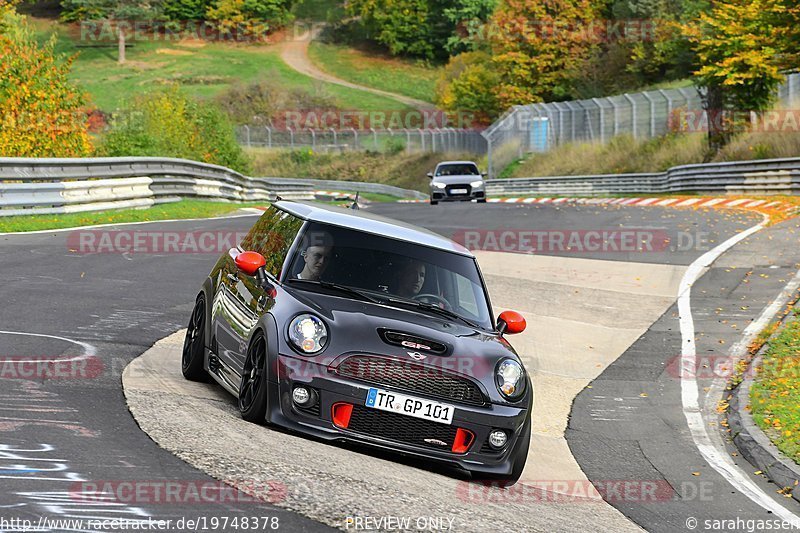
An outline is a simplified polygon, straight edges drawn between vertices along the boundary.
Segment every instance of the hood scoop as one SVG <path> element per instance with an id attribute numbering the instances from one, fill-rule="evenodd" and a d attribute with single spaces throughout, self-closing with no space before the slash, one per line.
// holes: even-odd
<path id="1" fill-rule="evenodd" d="M 378 333 L 383 341 L 388 344 L 400 347 L 409 350 L 417 351 L 442 356 L 450 355 L 451 349 L 447 344 L 422 337 L 416 335 L 383 328 L 379 328 Z"/>

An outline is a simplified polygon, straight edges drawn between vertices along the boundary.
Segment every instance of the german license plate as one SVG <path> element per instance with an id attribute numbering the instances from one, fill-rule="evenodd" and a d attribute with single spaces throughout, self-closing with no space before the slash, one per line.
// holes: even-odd
<path id="1" fill-rule="evenodd" d="M 454 406 L 424 399 L 375 388 L 369 388 L 365 406 L 372 408 L 401 414 L 445 424 L 451 425 L 454 411 Z"/>
<path id="2" fill-rule="evenodd" d="M 467 189 L 451 189 L 450 193 L 453 194 L 467 194 Z"/>

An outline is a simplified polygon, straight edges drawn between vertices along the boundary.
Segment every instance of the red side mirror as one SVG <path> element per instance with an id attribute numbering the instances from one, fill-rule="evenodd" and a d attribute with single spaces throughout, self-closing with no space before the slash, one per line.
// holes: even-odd
<path id="1" fill-rule="evenodd" d="M 523 332 L 526 328 L 526 321 L 520 313 L 513 311 L 505 311 L 498 316 L 498 329 L 503 333 L 514 334 Z"/>
<path id="2" fill-rule="evenodd" d="M 260 253 L 249 251 L 238 254 L 235 258 L 235 263 L 238 269 L 249 276 L 255 276 L 258 269 L 266 265 L 265 259 Z"/>

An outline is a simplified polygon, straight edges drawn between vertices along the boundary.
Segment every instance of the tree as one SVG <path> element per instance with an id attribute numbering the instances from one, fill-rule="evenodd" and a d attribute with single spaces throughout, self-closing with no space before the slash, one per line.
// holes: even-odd
<path id="1" fill-rule="evenodd" d="M 496 92 L 496 88 L 499 82 L 499 78 L 491 62 L 490 56 L 484 52 L 477 51 L 463 53 L 453 57 L 448 64 L 437 83 L 436 94 L 436 104 L 446 111 L 461 113 L 467 112 L 472 114 L 477 124 L 486 124 L 502 112 Z"/>
<path id="2" fill-rule="evenodd" d="M 406 55 L 422 57 L 428 59 L 445 59 L 448 52 L 457 52 L 471 49 L 472 34 L 491 14 L 498 0 L 351 0 L 346 5 L 347 12 L 352 16 L 359 18 L 368 38 L 384 46 L 394 55 Z"/>
<path id="3" fill-rule="evenodd" d="M 700 68 L 696 72 L 697 82 L 706 89 L 709 125 L 709 143 L 712 151 L 716 151 L 728 141 L 737 125 L 725 112 L 735 111 L 734 116 L 741 116 L 743 112 L 767 110 L 774 101 L 777 86 L 785 79 L 783 71 L 796 65 L 800 38 L 800 7 L 794 0 L 716 0 L 709 13 L 701 14 L 698 26 L 686 27 L 696 48 Z"/>
<path id="4" fill-rule="evenodd" d="M 28 26 L 24 18 L 18 14 L 11 3 L 0 0 L 0 154 L 9 157 L 85 157 L 91 153 L 92 148 L 87 130 L 86 114 L 83 109 L 84 96 L 68 78 L 72 59 L 54 54 L 55 38 L 40 46 L 35 34 Z"/>
<path id="5" fill-rule="evenodd" d="M 590 31 L 600 12 L 600 7 L 593 0 L 503 0 L 490 22 L 491 30 L 488 36 L 493 54 L 493 62 L 500 77 L 498 96 L 502 107 L 544 101 L 564 100 L 570 96 L 573 84 L 581 75 L 581 68 L 597 47 L 596 39 L 592 38 Z"/>
<path id="6" fill-rule="evenodd" d="M 133 22 L 158 21 L 162 14 L 163 9 L 162 0 L 62 0 L 63 13 L 62 18 L 67 21 L 87 19 L 92 20 L 105 20 L 116 26 L 118 42 L 118 62 L 123 65 L 126 60 L 126 40 L 127 32 Z"/>
<path id="7" fill-rule="evenodd" d="M 292 0 L 217 0 L 212 2 L 206 13 L 207 19 L 213 22 L 217 29 L 223 32 L 229 33 L 241 31 L 253 35 L 262 35 L 270 30 L 281 27 L 288 23 L 291 19 L 291 10 Z"/>

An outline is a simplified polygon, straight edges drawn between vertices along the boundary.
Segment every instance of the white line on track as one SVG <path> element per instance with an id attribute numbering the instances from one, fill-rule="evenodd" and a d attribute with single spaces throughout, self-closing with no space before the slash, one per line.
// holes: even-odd
<path id="1" fill-rule="evenodd" d="M 681 354 L 681 394 L 683 411 L 695 445 L 702 456 L 719 474 L 744 495 L 763 508 L 770 511 L 783 520 L 795 524 L 800 523 L 800 518 L 776 502 L 741 471 L 728 456 L 715 447 L 708 433 L 699 403 L 699 394 L 697 381 L 694 372 L 684 370 L 696 368 L 696 358 L 695 331 L 691 309 L 691 287 L 700 278 L 704 269 L 712 264 L 725 252 L 743 240 L 764 228 L 766 221 L 766 216 L 765 221 L 734 236 L 704 254 L 690 265 L 680 283 L 678 295 L 678 305 L 682 345 Z"/>
<path id="2" fill-rule="evenodd" d="M 63 359 L 57 358 L 47 361 L 51 361 L 55 363 L 74 362 L 82 360 L 96 355 L 96 348 L 92 345 L 81 341 L 53 335 L 33 333 L 13 331 L 0 330 L 0 334 L 27 336 L 29 336 L 56 339 L 81 346 L 85 352 L 81 355 Z M 37 363 L 42 362 L 35 360 L 21 360 L 15 359 L 14 363 Z"/>

